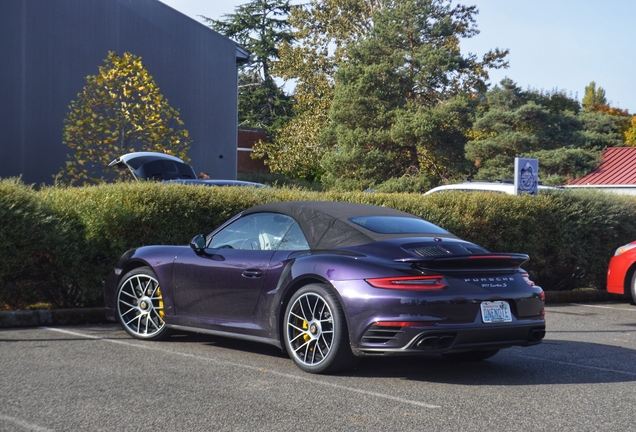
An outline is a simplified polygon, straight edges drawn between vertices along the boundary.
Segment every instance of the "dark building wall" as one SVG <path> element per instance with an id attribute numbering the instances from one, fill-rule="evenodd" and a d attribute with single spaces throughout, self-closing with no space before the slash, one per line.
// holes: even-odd
<path id="1" fill-rule="evenodd" d="M 236 47 L 234 42 L 156 0 L 0 0 L 0 151 L 0 177 L 21 176 L 26 183 L 49 183 L 65 162 L 70 149 L 62 145 L 63 120 L 67 115 L 70 103 L 84 87 L 86 76 L 96 74 L 110 51 L 121 54 L 128 52 L 141 56 L 144 64 L 171 105 L 178 110 L 194 142 L 188 154 L 195 171 L 208 171 L 213 178 L 236 179 L 237 103 Z"/>

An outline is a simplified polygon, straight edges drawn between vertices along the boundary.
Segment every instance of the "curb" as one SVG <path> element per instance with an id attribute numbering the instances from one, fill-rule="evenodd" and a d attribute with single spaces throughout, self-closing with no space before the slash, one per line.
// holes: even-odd
<path id="1" fill-rule="evenodd" d="M 109 323 L 113 321 L 107 320 L 104 308 L 79 308 L 73 309 L 33 310 L 9 311 L 4 311 L 0 312 L 0 328 L 25 327 L 33 327 L 42 326 L 96 324 Z M 602 290 L 576 290 L 574 291 L 545 291 L 546 299 L 546 304 L 563 303 L 593 302 L 614 301 L 624 301 L 623 296 L 609 293 Z"/>
<path id="2" fill-rule="evenodd" d="M 52 325 L 69 325 L 96 324 L 108 322 L 106 317 L 104 308 L 80 308 L 76 309 L 29 310 L 11 311 L 6 311 L 0 312 L 0 328 L 21 327 L 32 327 Z"/>

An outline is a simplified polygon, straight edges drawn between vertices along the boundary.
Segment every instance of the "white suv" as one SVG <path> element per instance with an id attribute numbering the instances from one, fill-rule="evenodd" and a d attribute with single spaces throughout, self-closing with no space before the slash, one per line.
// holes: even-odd
<path id="1" fill-rule="evenodd" d="M 445 185 L 436 187 L 424 193 L 425 195 L 442 192 L 451 191 L 476 192 L 491 192 L 515 195 L 514 184 L 498 181 L 489 182 L 479 181 L 474 182 L 470 181 L 455 184 Z M 559 190 L 562 188 L 538 185 L 539 191 L 550 190 Z"/>

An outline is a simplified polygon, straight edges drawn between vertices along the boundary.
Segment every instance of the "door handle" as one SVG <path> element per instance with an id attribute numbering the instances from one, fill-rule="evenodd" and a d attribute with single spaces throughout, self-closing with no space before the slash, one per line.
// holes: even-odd
<path id="1" fill-rule="evenodd" d="M 257 278 L 262 276 L 263 274 L 262 270 L 250 269 L 248 270 L 243 271 L 242 276 L 248 278 Z"/>

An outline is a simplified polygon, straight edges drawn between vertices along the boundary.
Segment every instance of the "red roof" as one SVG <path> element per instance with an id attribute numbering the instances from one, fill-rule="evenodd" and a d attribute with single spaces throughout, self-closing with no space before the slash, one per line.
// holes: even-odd
<path id="1" fill-rule="evenodd" d="M 614 148 L 607 148 L 603 153 L 603 161 L 599 167 L 591 173 L 581 178 L 572 181 L 567 185 L 636 185 L 636 147 L 616 147 Z"/>

